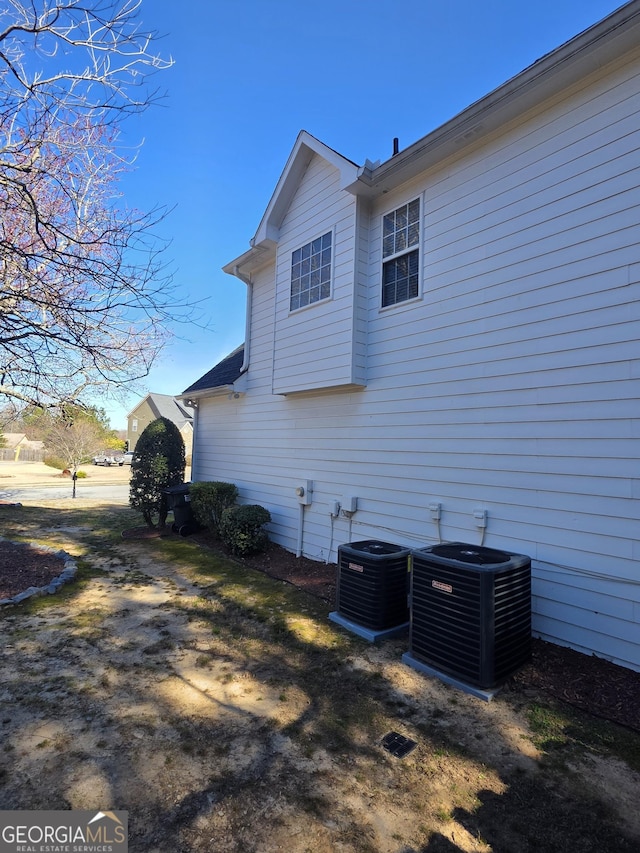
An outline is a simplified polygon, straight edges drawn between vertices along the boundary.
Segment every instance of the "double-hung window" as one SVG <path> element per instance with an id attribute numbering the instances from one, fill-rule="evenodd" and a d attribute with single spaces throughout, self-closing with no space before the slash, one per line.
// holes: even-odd
<path id="1" fill-rule="evenodd" d="M 419 254 L 420 232 L 420 200 L 416 199 L 383 216 L 383 254 L 382 307 L 388 306 L 417 297 L 419 293 Z"/>
<path id="2" fill-rule="evenodd" d="M 295 310 L 325 299 L 329 298 L 331 286 L 332 240 L 332 233 L 328 232 L 292 252 L 291 270 L 290 311 Z"/>

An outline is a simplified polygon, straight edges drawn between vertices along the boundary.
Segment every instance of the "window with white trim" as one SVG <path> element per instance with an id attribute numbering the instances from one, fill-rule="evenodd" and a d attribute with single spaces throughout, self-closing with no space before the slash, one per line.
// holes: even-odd
<path id="1" fill-rule="evenodd" d="M 292 253 L 291 274 L 290 311 L 295 310 L 330 297 L 331 279 L 332 247 L 332 233 L 329 232 L 306 244 Z"/>
<path id="2" fill-rule="evenodd" d="M 132 432 L 137 432 L 138 430 L 138 420 L 136 419 L 132 419 Z"/>
<path id="3" fill-rule="evenodd" d="M 416 199 L 383 216 L 383 250 L 382 307 L 388 306 L 417 297 L 419 293 L 419 254 L 420 232 L 420 200 Z"/>

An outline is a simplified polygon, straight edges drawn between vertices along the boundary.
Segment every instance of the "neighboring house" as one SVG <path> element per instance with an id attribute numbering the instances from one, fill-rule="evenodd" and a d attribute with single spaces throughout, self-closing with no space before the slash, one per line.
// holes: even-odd
<path id="1" fill-rule="evenodd" d="M 29 440 L 25 433 L 3 433 L 4 445 L 0 450 L 0 459 L 12 461 L 41 461 L 44 455 L 44 442 L 37 440 Z"/>
<path id="2" fill-rule="evenodd" d="M 175 423 L 184 439 L 186 456 L 191 456 L 193 437 L 193 410 L 178 399 L 169 395 L 150 393 L 137 404 L 127 415 L 127 433 L 128 449 L 134 451 L 139 436 L 148 424 L 160 417 L 165 417 Z"/>
<path id="3" fill-rule="evenodd" d="M 479 543 L 532 556 L 533 568 L 533 624 L 536 635 L 640 670 L 640 467 L 640 0 L 635 0 L 537 62 L 438 129 L 385 162 L 359 167 L 303 131 L 299 136 L 248 251 L 224 268 L 247 286 L 248 313 L 246 345 L 184 391 L 183 399 L 197 407 L 192 479 L 234 481 L 244 502 L 262 504 L 271 511 L 271 538 L 287 548 L 318 560 L 335 561 L 339 544 L 371 538 L 422 547 L 443 540 Z M 299 502 L 295 489 L 312 485 L 309 506 Z"/>

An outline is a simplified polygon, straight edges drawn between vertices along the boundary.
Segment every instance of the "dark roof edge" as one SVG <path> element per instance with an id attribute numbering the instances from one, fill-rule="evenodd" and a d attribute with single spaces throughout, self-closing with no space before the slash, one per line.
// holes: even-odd
<path id="1" fill-rule="evenodd" d="M 183 400 L 194 399 L 214 393 L 219 393 L 229 390 L 233 390 L 233 384 L 242 374 L 242 367 L 244 359 L 244 343 L 220 361 L 210 370 L 193 383 L 178 396 Z"/>

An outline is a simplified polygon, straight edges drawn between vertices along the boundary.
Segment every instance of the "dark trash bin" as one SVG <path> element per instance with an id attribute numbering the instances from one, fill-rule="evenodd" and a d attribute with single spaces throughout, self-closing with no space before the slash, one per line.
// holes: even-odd
<path id="1" fill-rule="evenodd" d="M 190 483 L 183 483 L 165 489 L 163 493 L 167 496 L 168 509 L 173 512 L 174 517 L 174 521 L 172 525 L 172 530 L 185 537 L 197 531 L 200 527 L 193 514 L 191 507 L 189 489 Z"/>

